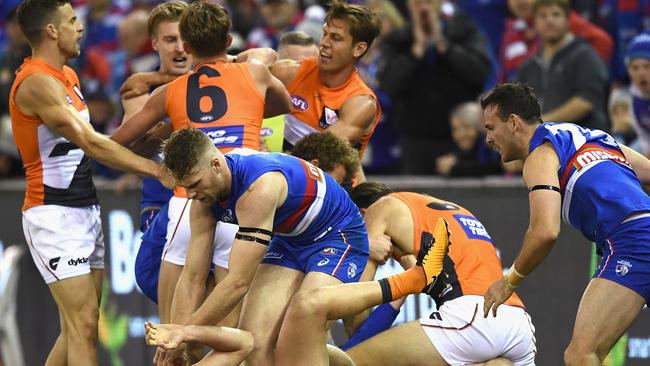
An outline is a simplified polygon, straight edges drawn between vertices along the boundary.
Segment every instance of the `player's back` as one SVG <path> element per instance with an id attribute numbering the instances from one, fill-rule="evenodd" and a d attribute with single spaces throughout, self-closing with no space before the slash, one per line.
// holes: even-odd
<path id="1" fill-rule="evenodd" d="M 295 78 L 287 88 L 291 96 L 293 107 L 292 111 L 286 116 L 285 133 L 285 138 L 291 145 L 295 145 L 300 139 L 311 133 L 323 131 L 338 122 L 339 109 L 349 99 L 356 96 L 368 95 L 377 101 L 376 95 L 361 79 L 356 70 L 343 85 L 333 88 L 328 88 L 321 83 L 320 79 L 317 59 L 309 58 L 301 61 L 301 65 Z M 377 102 L 377 113 L 372 128 L 365 132 L 355 149 L 359 149 L 361 157 L 368 143 L 381 116 L 381 108 Z"/>
<path id="2" fill-rule="evenodd" d="M 562 219 L 577 228 L 590 240 L 600 242 L 618 225 L 627 217 L 635 212 L 650 211 L 650 198 L 644 191 L 636 175 L 619 146 L 611 136 L 600 130 L 590 130 L 571 123 L 543 123 L 536 129 L 530 144 L 530 152 L 545 142 L 551 142 L 557 154 L 560 164 L 558 174 L 562 196 Z"/>
<path id="3" fill-rule="evenodd" d="M 27 185 L 23 210 L 40 205 L 53 204 L 71 207 L 83 207 L 97 204 L 96 192 L 92 179 L 92 172 L 90 160 L 81 149 L 63 137 L 50 130 L 39 118 L 25 114 L 17 104 L 15 98 L 18 89 L 23 81 L 34 74 L 46 74 L 59 80 L 65 88 L 67 102 L 76 109 L 83 120 L 89 123 L 89 113 L 80 90 L 79 80 L 74 70 L 66 66 L 61 71 L 39 59 L 27 58 L 18 70 L 10 94 L 9 103 L 14 139 L 24 164 Z"/>
<path id="4" fill-rule="evenodd" d="M 341 186 L 332 178 L 317 167 L 297 157 L 279 153 L 261 153 L 247 156 L 228 154 L 226 160 L 232 172 L 232 183 L 231 192 L 228 203 L 228 207 L 234 207 L 238 199 L 256 179 L 265 173 L 273 171 L 281 172 L 286 177 L 288 190 L 286 201 L 276 210 L 273 226 L 274 233 L 287 237 L 294 243 L 298 245 L 307 245 L 314 242 L 317 238 L 345 225 L 360 216 L 358 209 Z"/>
<path id="5" fill-rule="evenodd" d="M 242 147 L 259 150 L 260 138 L 265 99 L 259 90 L 248 67 L 245 63 L 230 63 L 223 60 L 218 60 L 210 63 L 206 63 L 195 66 L 194 72 L 180 77 L 169 84 L 166 97 L 166 109 L 174 130 L 188 127 L 192 127 L 200 129 L 212 138 L 217 148 L 224 153 L 233 149 Z"/>
<path id="6" fill-rule="evenodd" d="M 390 194 L 399 199 L 408 206 L 413 220 L 414 232 L 414 244 L 413 253 L 417 253 L 422 243 L 433 240 L 434 227 L 438 218 L 442 217 L 448 222 L 451 234 L 450 239 L 452 244 L 449 248 L 449 255 L 445 258 L 443 271 L 446 275 L 438 281 L 430 293 L 439 306 L 444 302 L 465 295 L 483 295 L 491 284 L 503 277 L 502 267 L 491 238 L 484 226 L 473 214 L 461 206 L 426 195 L 408 192 L 399 192 Z M 523 302 L 514 294 L 505 304 L 523 307 Z"/>

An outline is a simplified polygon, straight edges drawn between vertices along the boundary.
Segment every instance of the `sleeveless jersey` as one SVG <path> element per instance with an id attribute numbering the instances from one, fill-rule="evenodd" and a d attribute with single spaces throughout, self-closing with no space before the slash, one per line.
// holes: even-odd
<path id="1" fill-rule="evenodd" d="M 558 174 L 562 197 L 562 205 L 561 212 L 563 220 L 581 231 L 586 238 L 597 243 L 602 242 L 612 230 L 631 214 L 643 211 L 650 211 L 650 199 L 644 191 L 636 175 L 615 140 L 605 132 L 598 130 L 590 130 L 571 123 L 543 123 L 535 131 L 530 143 L 529 152 L 546 142 L 550 142 L 558 155 L 560 163 Z"/>
<path id="2" fill-rule="evenodd" d="M 413 254 L 417 253 L 422 243 L 432 241 L 436 220 L 441 217 L 445 219 L 449 225 L 451 245 L 448 254 L 445 258 L 443 269 L 444 275 L 429 293 L 436 302 L 438 307 L 446 301 L 465 295 L 482 295 L 487 291 L 491 284 L 503 277 L 502 267 L 491 238 L 484 226 L 473 214 L 461 206 L 426 195 L 408 192 L 400 192 L 391 194 L 409 207 L 413 221 L 414 233 Z M 524 307 L 523 303 L 515 292 L 505 303 L 512 306 Z"/>
<path id="3" fill-rule="evenodd" d="M 169 84 L 166 94 L 166 110 L 174 130 L 190 127 L 194 127 L 203 131 L 211 138 L 218 149 L 224 153 L 236 148 L 247 148 L 259 151 L 260 141 L 260 133 L 263 119 L 265 98 L 259 91 L 246 64 L 225 62 L 222 59 L 209 64 L 203 64 L 196 66 L 193 73 L 181 76 Z M 185 197 L 185 190 L 177 188 L 174 195 Z"/>
<path id="4" fill-rule="evenodd" d="M 254 181 L 267 172 L 276 171 L 284 174 L 288 185 L 287 197 L 284 203 L 276 210 L 273 223 L 273 232 L 284 237 L 299 246 L 306 246 L 313 243 L 330 232 L 334 232 L 359 217 L 360 213 L 345 191 L 335 180 L 318 168 L 299 158 L 279 153 L 260 153 L 246 156 L 233 154 L 224 155 L 232 175 L 231 191 L 227 200 L 213 205 L 213 212 L 218 220 L 236 222 L 235 204 Z"/>
<path id="5" fill-rule="evenodd" d="M 27 58 L 18 70 L 10 92 L 9 105 L 14 139 L 22 159 L 26 175 L 26 190 L 23 211 L 35 206 L 50 204 L 72 207 L 83 207 L 97 204 L 96 190 L 92 180 L 92 172 L 90 160 L 80 148 L 51 130 L 37 117 L 30 116 L 21 111 L 15 100 L 15 94 L 22 82 L 33 74 L 47 74 L 59 80 L 65 86 L 67 102 L 74 107 L 85 122 L 89 123 L 89 113 L 80 90 L 80 82 L 74 70 L 66 66 L 61 71 L 41 60 Z"/>
<path id="6" fill-rule="evenodd" d="M 355 96 L 370 95 L 376 102 L 377 98 L 374 93 L 361 79 L 356 70 L 344 84 L 335 88 L 329 88 L 323 85 L 320 80 L 317 59 L 312 57 L 302 61 L 296 77 L 287 88 L 290 94 L 294 109 L 286 116 L 285 131 L 285 138 L 291 145 L 295 145 L 300 139 L 309 134 L 316 132 L 321 132 L 338 122 L 339 110 L 346 100 Z M 377 102 L 377 115 L 372 128 L 363 135 L 358 145 L 353 147 L 360 151 L 361 157 L 368 143 L 381 116 L 381 109 L 379 103 Z"/>

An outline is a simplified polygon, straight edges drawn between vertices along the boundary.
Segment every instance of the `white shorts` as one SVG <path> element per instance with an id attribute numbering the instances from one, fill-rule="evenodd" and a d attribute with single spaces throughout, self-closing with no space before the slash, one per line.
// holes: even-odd
<path id="1" fill-rule="evenodd" d="M 99 205 L 79 208 L 51 205 L 42 205 L 30 208 L 23 212 L 22 219 L 24 234 L 34 261 L 46 284 L 72 277 L 88 274 L 91 269 L 104 269 L 104 240 Z"/>
<path id="2" fill-rule="evenodd" d="M 491 313 L 487 318 L 483 318 L 483 296 L 467 295 L 446 302 L 442 305 L 437 313 L 433 313 L 429 318 L 420 318 L 420 324 L 436 349 L 445 361 L 451 366 L 472 364 L 484 362 L 499 357 L 503 357 L 512 361 L 515 366 L 533 366 L 536 352 L 534 327 L 528 314 L 522 308 L 506 305 L 499 306 L 496 319 Z"/>
<path id="3" fill-rule="evenodd" d="M 191 200 L 184 198 L 173 196 L 170 201 L 168 214 L 169 218 L 167 229 L 167 240 L 163 251 L 162 260 L 178 265 L 183 266 L 185 262 L 187 250 L 190 238 L 190 214 Z M 238 229 L 238 225 L 218 221 L 215 230 L 212 263 L 217 266 L 228 269 L 228 261 L 233 242 Z"/>

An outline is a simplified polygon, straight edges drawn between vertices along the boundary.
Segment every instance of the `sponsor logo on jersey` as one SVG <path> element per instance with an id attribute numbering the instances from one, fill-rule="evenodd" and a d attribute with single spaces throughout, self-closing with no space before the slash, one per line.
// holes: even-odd
<path id="1" fill-rule="evenodd" d="M 574 160 L 574 165 L 578 171 L 593 162 L 598 161 L 607 160 L 611 160 L 624 165 L 631 167 L 627 161 L 624 157 L 620 155 L 603 149 L 593 148 L 583 150 L 579 151 Z"/>
<path id="2" fill-rule="evenodd" d="M 272 136 L 274 132 L 273 128 L 265 127 L 260 130 L 260 135 L 263 137 L 265 137 Z"/>
<path id="3" fill-rule="evenodd" d="M 79 264 L 87 263 L 88 262 L 88 258 L 87 257 L 83 257 L 81 258 L 71 259 L 66 263 L 71 266 L 76 266 Z"/>
<path id="4" fill-rule="evenodd" d="M 492 242 L 491 238 L 488 233 L 486 229 L 483 225 L 479 220 L 472 216 L 467 215 L 455 214 L 454 217 L 463 229 L 468 237 L 471 239 L 485 240 L 486 241 Z"/>
<path id="5" fill-rule="evenodd" d="M 52 258 L 49 262 L 49 266 L 52 270 L 56 270 L 58 266 L 59 260 L 60 262 L 60 257 L 55 257 L 57 258 Z"/>
<path id="6" fill-rule="evenodd" d="M 323 266 L 329 263 L 329 258 L 326 258 L 322 259 L 322 260 L 318 262 L 317 266 Z"/>
<path id="7" fill-rule="evenodd" d="M 200 129 L 210 137 L 217 148 L 230 147 L 240 147 L 243 145 L 244 127 L 243 125 L 234 125 L 232 126 L 206 127 L 200 127 Z"/>
<path id="8" fill-rule="evenodd" d="M 268 252 L 264 255 L 264 259 L 281 259 L 285 256 L 283 254 L 275 252 Z"/>
<path id="9" fill-rule="evenodd" d="M 305 99 L 300 96 L 294 95 L 292 95 L 291 98 L 292 103 L 295 109 L 299 110 L 300 111 L 305 111 L 309 108 L 309 104 L 308 103 Z"/>
<path id="10" fill-rule="evenodd" d="M 330 247 L 326 247 L 328 248 L 323 249 L 322 253 L 328 255 L 334 255 L 338 252 L 336 248 Z"/>

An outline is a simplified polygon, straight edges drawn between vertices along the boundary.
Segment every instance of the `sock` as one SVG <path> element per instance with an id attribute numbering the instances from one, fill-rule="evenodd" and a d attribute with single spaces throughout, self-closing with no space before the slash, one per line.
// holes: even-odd
<path id="1" fill-rule="evenodd" d="M 415 266 L 401 273 L 386 278 L 379 281 L 382 290 L 383 302 L 389 302 L 403 297 L 407 295 L 420 293 L 426 285 L 426 277 L 423 268 L 419 266 Z"/>
<path id="2" fill-rule="evenodd" d="M 389 328 L 395 320 L 400 311 L 399 309 L 394 309 L 392 305 L 388 303 L 381 305 L 374 309 L 366 320 L 346 343 L 339 347 L 344 351 L 355 346 L 360 343 L 376 335 Z"/>

